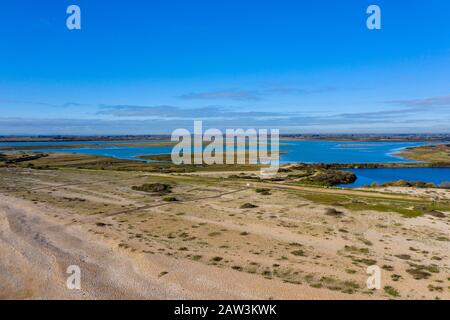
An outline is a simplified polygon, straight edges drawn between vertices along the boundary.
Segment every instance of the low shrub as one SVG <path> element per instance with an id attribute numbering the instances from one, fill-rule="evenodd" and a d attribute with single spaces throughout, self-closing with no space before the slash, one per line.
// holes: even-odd
<path id="1" fill-rule="evenodd" d="M 171 192 L 172 186 L 171 186 L 167 184 L 157 183 L 153 183 L 151 184 L 144 184 L 140 186 L 133 186 L 132 189 L 136 191 L 140 191 L 144 192 L 160 194 L 166 194 Z"/>
<path id="2" fill-rule="evenodd" d="M 247 209 L 256 208 L 259 206 L 250 203 L 246 203 L 240 206 L 241 209 Z"/>

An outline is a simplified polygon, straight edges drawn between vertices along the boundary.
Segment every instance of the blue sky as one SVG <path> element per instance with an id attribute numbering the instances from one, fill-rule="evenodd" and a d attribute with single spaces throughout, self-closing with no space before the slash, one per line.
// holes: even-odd
<path id="1" fill-rule="evenodd" d="M 237 127 L 278 128 L 283 132 L 315 133 L 450 132 L 450 2 L 446 0 L 413 1 L 407 0 L 288 1 L 240 0 L 215 1 L 207 0 L 112 0 L 4 0 L 0 4 L 0 134 L 130 134 L 169 133 L 177 127 L 191 127 L 194 119 L 204 120 L 206 127 L 231 128 Z M 366 29 L 366 9 L 371 4 L 380 5 L 382 12 L 382 30 L 373 31 Z M 82 15 L 82 30 L 70 31 L 66 28 L 66 8 L 71 4 L 80 5 Z"/>

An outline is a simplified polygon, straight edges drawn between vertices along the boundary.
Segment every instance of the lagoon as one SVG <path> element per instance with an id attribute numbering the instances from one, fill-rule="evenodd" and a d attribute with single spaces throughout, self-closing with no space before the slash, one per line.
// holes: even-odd
<path id="1" fill-rule="evenodd" d="M 280 150 L 288 152 L 280 156 L 281 163 L 297 162 L 312 163 L 376 163 L 399 162 L 415 162 L 394 155 L 402 149 L 412 147 L 424 145 L 426 143 L 408 142 L 348 142 L 328 141 L 280 140 Z M 93 145 L 92 149 L 88 147 L 83 148 L 43 149 L 36 149 L 36 151 L 45 152 L 66 152 L 80 154 L 86 154 L 112 157 L 131 160 L 138 160 L 137 157 L 141 155 L 150 155 L 171 153 L 172 147 L 168 146 L 135 146 L 131 147 L 127 146 L 117 146 L 117 144 L 147 142 L 149 141 L 122 141 L 118 142 L 112 141 L 91 141 L 87 142 L 79 141 L 71 141 L 69 142 L 21 142 L 17 143 L 11 142 L 0 142 L 0 147 L 9 147 L 59 145 L 63 146 L 80 144 L 89 145 Z M 113 144 L 115 146 L 107 146 Z"/>
<path id="2" fill-rule="evenodd" d="M 289 153 L 281 155 L 281 161 L 285 163 L 290 162 L 319 163 L 382 163 L 405 162 L 414 162 L 414 161 L 402 158 L 394 154 L 405 148 L 414 147 L 425 145 L 425 143 L 409 142 L 368 142 L 348 141 L 344 142 L 334 141 L 314 141 L 292 140 L 281 141 L 280 150 L 285 150 Z"/>
<path id="3" fill-rule="evenodd" d="M 373 183 L 381 184 L 398 180 L 404 180 L 412 182 L 417 181 L 432 183 L 436 185 L 439 185 L 445 182 L 450 182 L 450 168 L 378 168 L 374 169 L 347 169 L 356 174 L 357 180 L 352 184 L 346 185 L 342 185 L 339 187 L 354 188 L 372 184 Z"/>

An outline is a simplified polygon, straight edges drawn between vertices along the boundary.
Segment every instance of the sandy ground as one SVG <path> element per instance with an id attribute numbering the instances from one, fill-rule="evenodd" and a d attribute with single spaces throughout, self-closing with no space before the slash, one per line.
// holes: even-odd
<path id="1" fill-rule="evenodd" d="M 418 218 L 406 218 L 398 214 L 369 211 L 351 211 L 341 207 L 342 216 L 337 217 L 323 214 L 328 207 L 307 200 L 297 193 L 301 188 L 273 189 L 268 197 L 258 194 L 254 189 L 219 181 L 198 179 L 194 177 L 159 177 L 146 174 L 78 171 L 38 171 L 22 170 L 0 170 L 0 298 L 15 299 L 386 299 L 450 299 L 450 242 L 448 238 L 450 227 L 450 215 L 440 218 L 426 215 Z M 131 190 L 131 186 L 162 180 L 174 185 L 173 194 L 180 200 L 173 203 L 163 202 L 162 198 Z M 392 290 L 369 290 L 365 287 L 367 266 L 373 264 L 382 267 L 382 286 L 394 289 L 397 294 L 392 295 Z M 66 270 L 69 265 L 78 265 L 81 270 L 81 290 L 69 290 L 66 285 Z M 241 205 L 250 201 L 255 208 L 242 209 Z M 422 276 L 416 279 L 410 271 L 414 269 Z"/>
<path id="2" fill-rule="evenodd" d="M 268 280 L 237 271 L 221 270 L 219 278 L 216 268 L 189 261 L 182 261 L 162 255 L 155 255 L 149 258 L 142 254 L 125 254 L 116 250 L 108 241 L 97 241 L 77 226 L 68 226 L 50 218 L 51 212 L 38 208 L 26 201 L 6 196 L 0 196 L 0 250 L 2 258 L 0 278 L 0 298 L 26 299 L 173 299 L 268 299 L 272 297 L 298 299 L 310 299 L 319 298 L 323 295 L 317 290 L 307 287 L 300 290 L 297 286 Z M 82 290 L 67 290 L 66 281 L 68 276 L 65 272 L 70 265 L 78 265 L 82 271 Z M 170 275 L 161 280 L 160 276 L 162 270 Z M 342 294 L 330 294 L 328 298 L 339 298 Z"/>

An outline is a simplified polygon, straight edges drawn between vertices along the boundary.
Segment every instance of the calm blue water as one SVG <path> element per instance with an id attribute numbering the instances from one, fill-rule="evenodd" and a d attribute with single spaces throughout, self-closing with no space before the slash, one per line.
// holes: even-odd
<path id="1" fill-rule="evenodd" d="M 118 158 L 120 159 L 137 160 L 143 161 L 143 159 L 136 158 L 141 155 L 170 154 L 173 148 L 169 146 L 165 147 L 123 147 L 113 146 L 115 147 L 97 148 L 85 148 L 63 149 L 41 149 L 36 151 L 43 152 L 65 152 L 79 154 L 85 154 L 103 156 Z"/>
<path id="2" fill-rule="evenodd" d="M 379 168 L 377 169 L 349 169 L 348 171 L 354 172 L 358 178 L 354 184 L 347 185 L 343 185 L 340 187 L 347 187 L 351 188 L 358 187 L 375 183 L 379 184 L 398 180 L 417 181 L 429 182 L 438 185 L 444 182 L 450 182 L 450 168 Z"/>
<path id="3" fill-rule="evenodd" d="M 382 142 L 347 142 L 325 141 L 281 141 L 280 150 L 285 150 L 289 153 L 281 155 L 281 162 L 330 163 L 370 163 L 403 162 L 414 162 L 409 160 L 394 156 L 393 154 L 404 148 L 423 145 L 426 143 Z M 87 144 L 92 145 L 107 145 L 107 147 L 101 148 L 45 149 L 35 150 L 42 152 L 63 152 L 104 156 L 133 160 L 139 160 L 135 157 L 142 155 L 165 154 L 171 153 L 172 147 L 130 147 L 108 146 L 112 144 L 131 143 L 140 141 L 87 141 L 73 141 L 69 142 L 19 142 L 0 142 L 0 146 L 31 146 Z M 378 169 L 352 169 L 359 179 L 353 184 L 344 187 L 357 187 L 370 184 L 374 182 L 381 183 L 398 180 L 420 181 L 431 182 L 437 184 L 450 180 L 450 168 L 382 168 Z"/>
<path id="4" fill-rule="evenodd" d="M 393 154 L 404 148 L 424 145 L 426 143 L 390 142 L 347 142 L 325 141 L 280 141 L 288 146 L 281 145 L 279 150 L 285 150 L 289 153 L 281 156 L 281 162 L 328 163 L 375 163 L 398 162 L 415 162 L 406 159 L 394 156 Z"/>
<path id="5" fill-rule="evenodd" d="M 315 163 L 319 162 L 326 163 L 371 163 L 394 162 L 411 162 L 409 160 L 397 157 L 392 154 L 403 148 L 423 145 L 425 143 L 381 142 L 347 142 L 325 141 L 281 141 L 280 151 L 288 151 L 288 154 L 281 154 L 281 163 L 296 162 Z M 124 147 L 113 146 L 104 148 L 84 148 L 62 149 L 41 149 L 35 151 L 48 152 L 67 152 L 81 154 L 87 154 L 135 160 L 137 156 L 141 155 L 166 154 L 171 152 L 172 147 Z M 60 142 L 56 143 L 52 142 L 10 142 L 6 143 L 0 142 L 0 147 L 5 146 L 31 146 L 87 144 L 92 145 L 103 145 L 138 142 L 139 141 L 122 141 L 118 142 L 110 141 L 73 141 L 69 142 Z"/>
<path id="6" fill-rule="evenodd" d="M 84 147 L 86 148 L 42 149 L 37 149 L 34 151 L 43 152 L 62 152 L 78 154 L 85 154 L 103 156 L 132 160 L 142 160 L 135 157 L 142 155 L 164 154 L 171 153 L 172 147 L 126 147 L 112 146 L 110 147 L 94 148 Z M 148 142 L 149 141 L 72 141 L 68 142 L 0 142 L 0 147 L 7 147 L 38 146 L 43 147 L 41 146 L 68 145 L 78 145 L 80 144 L 98 146 L 125 144 Z M 163 142 L 166 140 L 161 140 L 159 142 Z"/>

